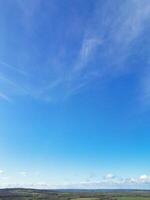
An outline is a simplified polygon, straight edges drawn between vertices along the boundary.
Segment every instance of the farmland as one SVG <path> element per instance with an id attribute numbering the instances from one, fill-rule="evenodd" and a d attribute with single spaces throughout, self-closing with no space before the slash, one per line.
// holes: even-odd
<path id="1" fill-rule="evenodd" d="M 26 189 L 1 189 L 0 192 L 0 200 L 150 200 L 150 191 L 126 190 L 46 190 Z"/>

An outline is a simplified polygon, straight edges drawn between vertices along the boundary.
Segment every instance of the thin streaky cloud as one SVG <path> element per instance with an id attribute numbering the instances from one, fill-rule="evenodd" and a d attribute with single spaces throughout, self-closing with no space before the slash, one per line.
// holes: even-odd
<path id="1" fill-rule="evenodd" d="M 74 70 L 80 71 L 85 67 L 87 66 L 87 63 L 92 55 L 96 49 L 97 46 L 101 45 L 102 41 L 100 39 L 96 38 L 88 38 L 84 39 L 82 44 L 81 49 L 79 53 L 79 59 L 77 64 L 75 65 Z"/>
<path id="2" fill-rule="evenodd" d="M 17 84 L 5 76 L 1 74 L 0 75 L 0 80 L 6 83 L 7 84 L 11 85 L 12 87 L 16 86 L 15 87 L 17 86 L 18 88 L 18 84 Z"/>
<path id="3" fill-rule="evenodd" d="M 103 13 L 99 12 L 101 6 L 98 2 L 95 11 L 88 26 L 85 31 L 85 36 L 82 42 L 81 48 L 79 52 L 79 56 L 72 70 L 68 79 L 69 90 L 68 93 L 73 94 L 75 93 L 71 91 L 76 91 L 77 88 L 77 93 L 81 91 L 83 86 L 88 85 L 91 81 L 95 80 L 95 78 L 100 80 L 108 75 L 111 79 L 116 72 L 119 75 L 123 73 L 127 70 L 125 64 L 129 57 L 132 53 L 132 48 L 137 41 L 139 37 L 147 27 L 148 22 L 150 18 L 150 3 L 146 0 L 142 2 L 138 0 L 137 1 L 131 0 L 133 1 L 127 1 L 118 7 L 118 15 L 121 17 L 110 16 L 108 15 L 109 9 L 109 4 L 112 1 L 107 1 L 105 5 L 107 9 Z M 94 72 L 94 68 L 89 63 L 92 58 L 92 54 L 97 59 L 101 58 L 104 62 L 103 65 L 100 64 L 96 72 L 97 76 L 91 76 L 92 72 Z M 108 23 L 103 23 L 106 21 Z M 95 27 L 92 25 L 95 24 Z"/>
<path id="4" fill-rule="evenodd" d="M 60 77 L 60 79 L 56 79 L 50 83 L 45 87 L 44 87 L 40 90 L 38 91 L 38 95 L 45 93 L 48 93 L 46 92 L 54 89 L 59 86 L 62 82 L 63 81 Z"/>
<path id="5" fill-rule="evenodd" d="M 27 95 L 37 98 L 38 97 L 43 100 L 48 97 L 51 99 L 60 98 L 65 99 L 70 96 L 81 92 L 84 88 L 89 86 L 90 83 L 94 87 L 93 81 L 98 80 L 103 85 L 102 79 L 109 78 L 111 80 L 117 73 L 118 77 L 126 72 L 127 68 L 132 70 L 130 57 L 133 53 L 133 47 L 137 44 L 139 39 L 147 28 L 148 23 L 150 19 L 150 5 L 149 0 L 128 0 L 123 2 L 117 1 L 114 5 L 110 0 L 107 0 L 102 7 L 101 1 L 97 1 L 94 5 L 92 12 L 86 20 L 86 26 L 78 42 L 78 48 L 75 48 L 76 52 L 75 56 L 72 56 L 71 65 L 67 60 L 67 56 L 65 57 L 63 65 L 56 67 L 58 71 L 53 72 L 51 66 L 47 67 L 42 59 L 43 66 L 40 68 L 41 72 L 35 70 L 34 67 L 38 65 L 37 60 L 37 54 L 30 55 L 30 50 L 28 55 L 25 49 L 24 54 L 28 57 L 24 57 L 31 61 L 31 69 L 30 65 L 24 64 L 26 71 L 23 70 L 19 67 L 14 66 L 7 62 L 0 60 L 0 64 L 9 69 L 17 72 L 17 76 L 22 75 L 29 75 L 29 78 L 22 78 L 21 82 L 24 88 L 28 88 Z M 21 19 L 21 25 L 25 26 L 28 24 L 32 25 L 28 30 L 33 38 L 34 39 L 35 24 L 38 11 L 42 2 L 41 0 L 29 2 L 17 0 L 17 4 L 19 5 L 19 9 L 22 10 Z M 44 56 L 44 60 L 57 60 L 56 52 L 51 58 Z M 64 42 L 63 50 L 68 45 Z M 43 85 L 43 79 L 46 79 L 45 83 Z M 15 94 L 15 90 L 13 87 L 12 90 Z M 47 74 L 51 74 L 48 78 Z M 19 94 L 22 95 L 22 90 Z M 35 58 L 35 62 L 32 63 Z M 58 61 L 59 64 L 62 61 Z M 11 76 L 10 81 L 11 83 Z"/>
<path id="6" fill-rule="evenodd" d="M 11 70 L 13 70 L 20 74 L 25 75 L 26 75 L 28 74 L 24 71 L 20 69 L 19 68 L 5 62 L 1 60 L 0 61 L 0 65 L 2 65 L 10 69 Z"/>
<path id="7" fill-rule="evenodd" d="M 0 74 L 0 81 L 4 83 L 5 85 L 9 86 L 10 89 L 8 90 L 6 91 L 5 92 L 9 94 L 12 87 L 14 91 L 12 92 L 15 92 L 15 90 L 18 94 L 18 91 L 20 95 L 20 93 L 24 94 L 28 94 L 32 92 L 27 88 L 27 87 L 22 84 L 20 84 L 16 81 L 12 80 L 8 77 L 7 78 L 4 74 Z"/>
<path id="8" fill-rule="evenodd" d="M 12 102 L 13 101 L 9 98 L 11 97 L 9 97 L 5 94 L 1 92 L 0 93 L 0 99 L 4 100 L 8 102 Z"/>
<path id="9" fill-rule="evenodd" d="M 91 81 L 91 69 L 89 72 L 89 68 L 88 63 L 92 58 L 92 55 L 93 57 L 96 50 L 96 48 L 102 44 L 102 40 L 99 38 L 93 37 L 91 38 L 85 38 L 82 43 L 77 61 L 70 71 L 69 75 L 66 79 L 65 81 L 67 84 L 67 95 L 65 95 L 65 99 L 72 95 L 76 94 L 83 88 Z M 85 71 L 88 71 L 86 74 Z"/>

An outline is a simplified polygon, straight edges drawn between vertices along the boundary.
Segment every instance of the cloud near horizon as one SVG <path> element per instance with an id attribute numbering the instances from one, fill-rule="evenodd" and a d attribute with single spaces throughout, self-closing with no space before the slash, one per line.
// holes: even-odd
<path id="1" fill-rule="evenodd" d="M 16 183 L 7 183 L 9 179 L 7 176 L 6 180 L 4 177 L 0 177 L 3 181 L 4 182 L 0 184 L 0 188 L 6 188 L 4 187 L 12 188 L 19 187 L 24 188 L 28 188 L 47 189 L 128 189 L 148 189 L 150 185 L 150 176 L 145 174 L 135 178 L 131 177 L 126 178 L 115 176 L 111 174 L 111 176 L 110 178 L 110 174 L 108 174 L 106 175 L 98 181 L 89 180 L 85 181 L 75 182 L 65 182 L 61 184 L 57 184 L 49 183 L 43 181 L 42 183 L 41 181 L 34 183 L 22 183 L 24 184 Z M 25 175 L 25 179 L 26 177 L 28 175 Z"/>

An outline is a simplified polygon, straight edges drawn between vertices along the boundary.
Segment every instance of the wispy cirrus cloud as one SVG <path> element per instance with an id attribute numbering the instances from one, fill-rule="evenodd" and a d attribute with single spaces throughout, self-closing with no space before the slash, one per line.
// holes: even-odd
<path id="1" fill-rule="evenodd" d="M 24 81 L 27 79 L 28 75 L 25 71 L 20 68 L 22 67 L 17 67 L 7 63 L 1 60 L 0 61 L 0 82 L 1 98 L 6 101 L 11 102 L 13 98 L 11 97 L 15 94 L 21 95 L 23 94 L 27 94 L 28 92 L 27 86 L 26 85 Z"/>
<path id="2" fill-rule="evenodd" d="M 128 70 L 134 70 L 132 65 L 135 53 L 140 58 L 143 56 L 140 47 L 136 47 L 143 42 L 143 34 L 148 34 L 150 17 L 150 4 L 149 0 L 130 0 L 113 2 L 109 0 L 105 1 L 102 6 L 101 0 L 93 3 L 93 9 L 82 22 L 82 16 L 76 17 L 74 21 L 69 21 L 70 16 L 69 12 L 67 18 L 70 30 L 74 30 L 76 26 L 76 20 L 80 26 L 80 32 L 72 33 L 72 36 L 70 40 L 61 38 L 61 33 L 65 35 L 67 28 L 65 22 L 62 27 L 62 31 L 58 30 L 61 26 L 62 21 L 58 19 L 55 37 L 51 37 L 51 32 L 49 26 L 43 25 L 45 19 L 49 17 L 51 21 L 50 26 L 53 22 L 52 15 L 48 16 L 48 10 L 43 13 L 43 2 L 39 0 L 37 1 L 32 0 L 30 3 L 25 1 L 16 0 L 16 4 L 21 11 L 20 21 L 18 22 L 25 32 L 25 36 L 23 39 L 27 42 L 17 51 L 16 58 L 19 57 L 17 64 L 18 63 L 24 66 L 23 71 L 19 64 L 19 67 L 9 64 L 11 61 L 6 59 L 7 62 L 0 61 L 2 75 L 23 89 L 18 90 L 17 95 L 29 95 L 35 98 L 39 98 L 45 100 L 54 100 L 75 94 L 81 91 L 84 87 L 88 87 L 89 83 L 94 86 L 93 82 L 95 79 L 101 81 L 106 77 L 113 78 L 113 76 L 122 74 Z M 49 6 L 55 8 L 53 14 L 57 16 L 56 2 L 52 1 Z M 11 96 L 13 96 L 13 91 L 16 96 L 16 87 L 12 87 L 8 90 L 11 90 Z M 59 49 L 63 49 L 62 53 L 58 55 L 56 49 L 59 53 Z M 149 55 L 148 52 L 144 59 L 148 59 Z M 40 18 L 38 18 L 37 12 L 41 13 Z M 3 91 L 4 95 L 6 92 L 9 96 L 9 91 Z M 23 33 L 17 32 L 19 36 Z M 143 78 L 141 73 L 139 79 Z M 141 70 L 146 71 L 145 67 Z M 7 80 L 5 84 L 9 84 Z M 43 27 L 46 32 L 43 32 Z M 86 26 L 82 27 L 84 23 Z M 149 40 L 147 37 L 147 43 Z M 25 90 L 27 92 L 21 92 Z"/>
<path id="3" fill-rule="evenodd" d="M 19 68 L 21 67 L 16 67 L 5 62 L 1 60 L 0 59 L 0 64 L 1 68 L 4 67 L 9 69 L 10 70 L 17 72 L 19 74 L 23 75 L 27 75 L 27 73 L 23 70 Z"/>
<path id="4" fill-rule="evenodd" d="M 11 99 L 6 95 L 5 94 L 0 92 L 0 99 L 4 100 L 8 102 L 11 102 Z"/>
<path id="5" fill-rule="evenodd" d="M 83 41 L 80 52 L 79 53 L 79 57 L 78 61 L 73 70 L 74 71 L 82 71 L 86 65 L 87 65 L 89 60 L 90 60 L 92 55 L 93 55 L 96 50 L 96 47 L 100 45 L 103 42 L 100 39 L 96 38 L 92 37 L 94 38 L 85 38 Z"/>
<path id="6" fill-rule="evenodd" d="M 141 57 L 141 52 L 136 50 L 135 51 L 136 46 L 142 38 L 145 31 L 148 31 L 148 24 L 150 20 L 150 3 L 146 0 L 142 1 L 138 0 L 137 1 L 131 0 L 133 1 L 126 1 L 122 2 L 118 1 L 115 5 L 110 1 L 106 1 L 102 9 L 101 2 L 98 2 L 95 7 L 95 11 L 94 11 L 92 16 L 85 31 L 86 39 L 83 40 L 79 54 L 79 58 L 77 63 L 72 71 L 72 75 L 69 81 L 73 82 L 71 90 L 79 92 L 81 88 L 88 84 L 95 79 L 101 80 L 109 75 L 109 78 L 113 77 L 115 73 L 119 75 L 129 70 L 133 71 L 132 70 L 132 55 L 136 54 L 140 54 L 139 57 Z M 95 62 L 90 60 L 92 60 L 92 55 Z M 74 81 L 74 77 L 76 77 L 76 81 Z"/>

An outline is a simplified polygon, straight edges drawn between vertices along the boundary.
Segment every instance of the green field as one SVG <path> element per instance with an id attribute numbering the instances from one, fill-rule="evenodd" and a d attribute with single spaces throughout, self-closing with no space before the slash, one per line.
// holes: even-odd
<path id="1" fill-rule="evenodd" d="M 0 200 L 150 200 L 150 191 L 141 191 L 127 190 L 109 190 L 105 191 L 99 190 L 93 191 L 95 190 L 60 190 L 62 191 L 54 190 L 45 190 L 25 189 L 0 189 Z"/>
<path id="2" fill-rule="evenodd" d="M 150 197 L 132 197 L 129 196 L 125 197 L 112 197 L 112 200 L 114 199 L 115 200 L 150 200 Z M 90 198 L 92 197 L 88 198 L 89 197 L 85 198 L 80 198 L 70 199 L 73 200 L 99 200 L 99 198 Z M 103 198 L 106 199 L 107 199 L 107 197 Z M 111 200 L 111 197 L 110 198 Z"/>
<path id="3" fill-rule="evenodd" d="M 85 198 L 80 198 L 70 199 L 73 200 L 99 200 L 99 198 L 90 198 L 92 197 L 88 198 L 89 197 Z"/>
<path id="4" fill-rule="evenodd" d="M 117 200 L 150 200 L 150 197 L 118 197 Z"/>

